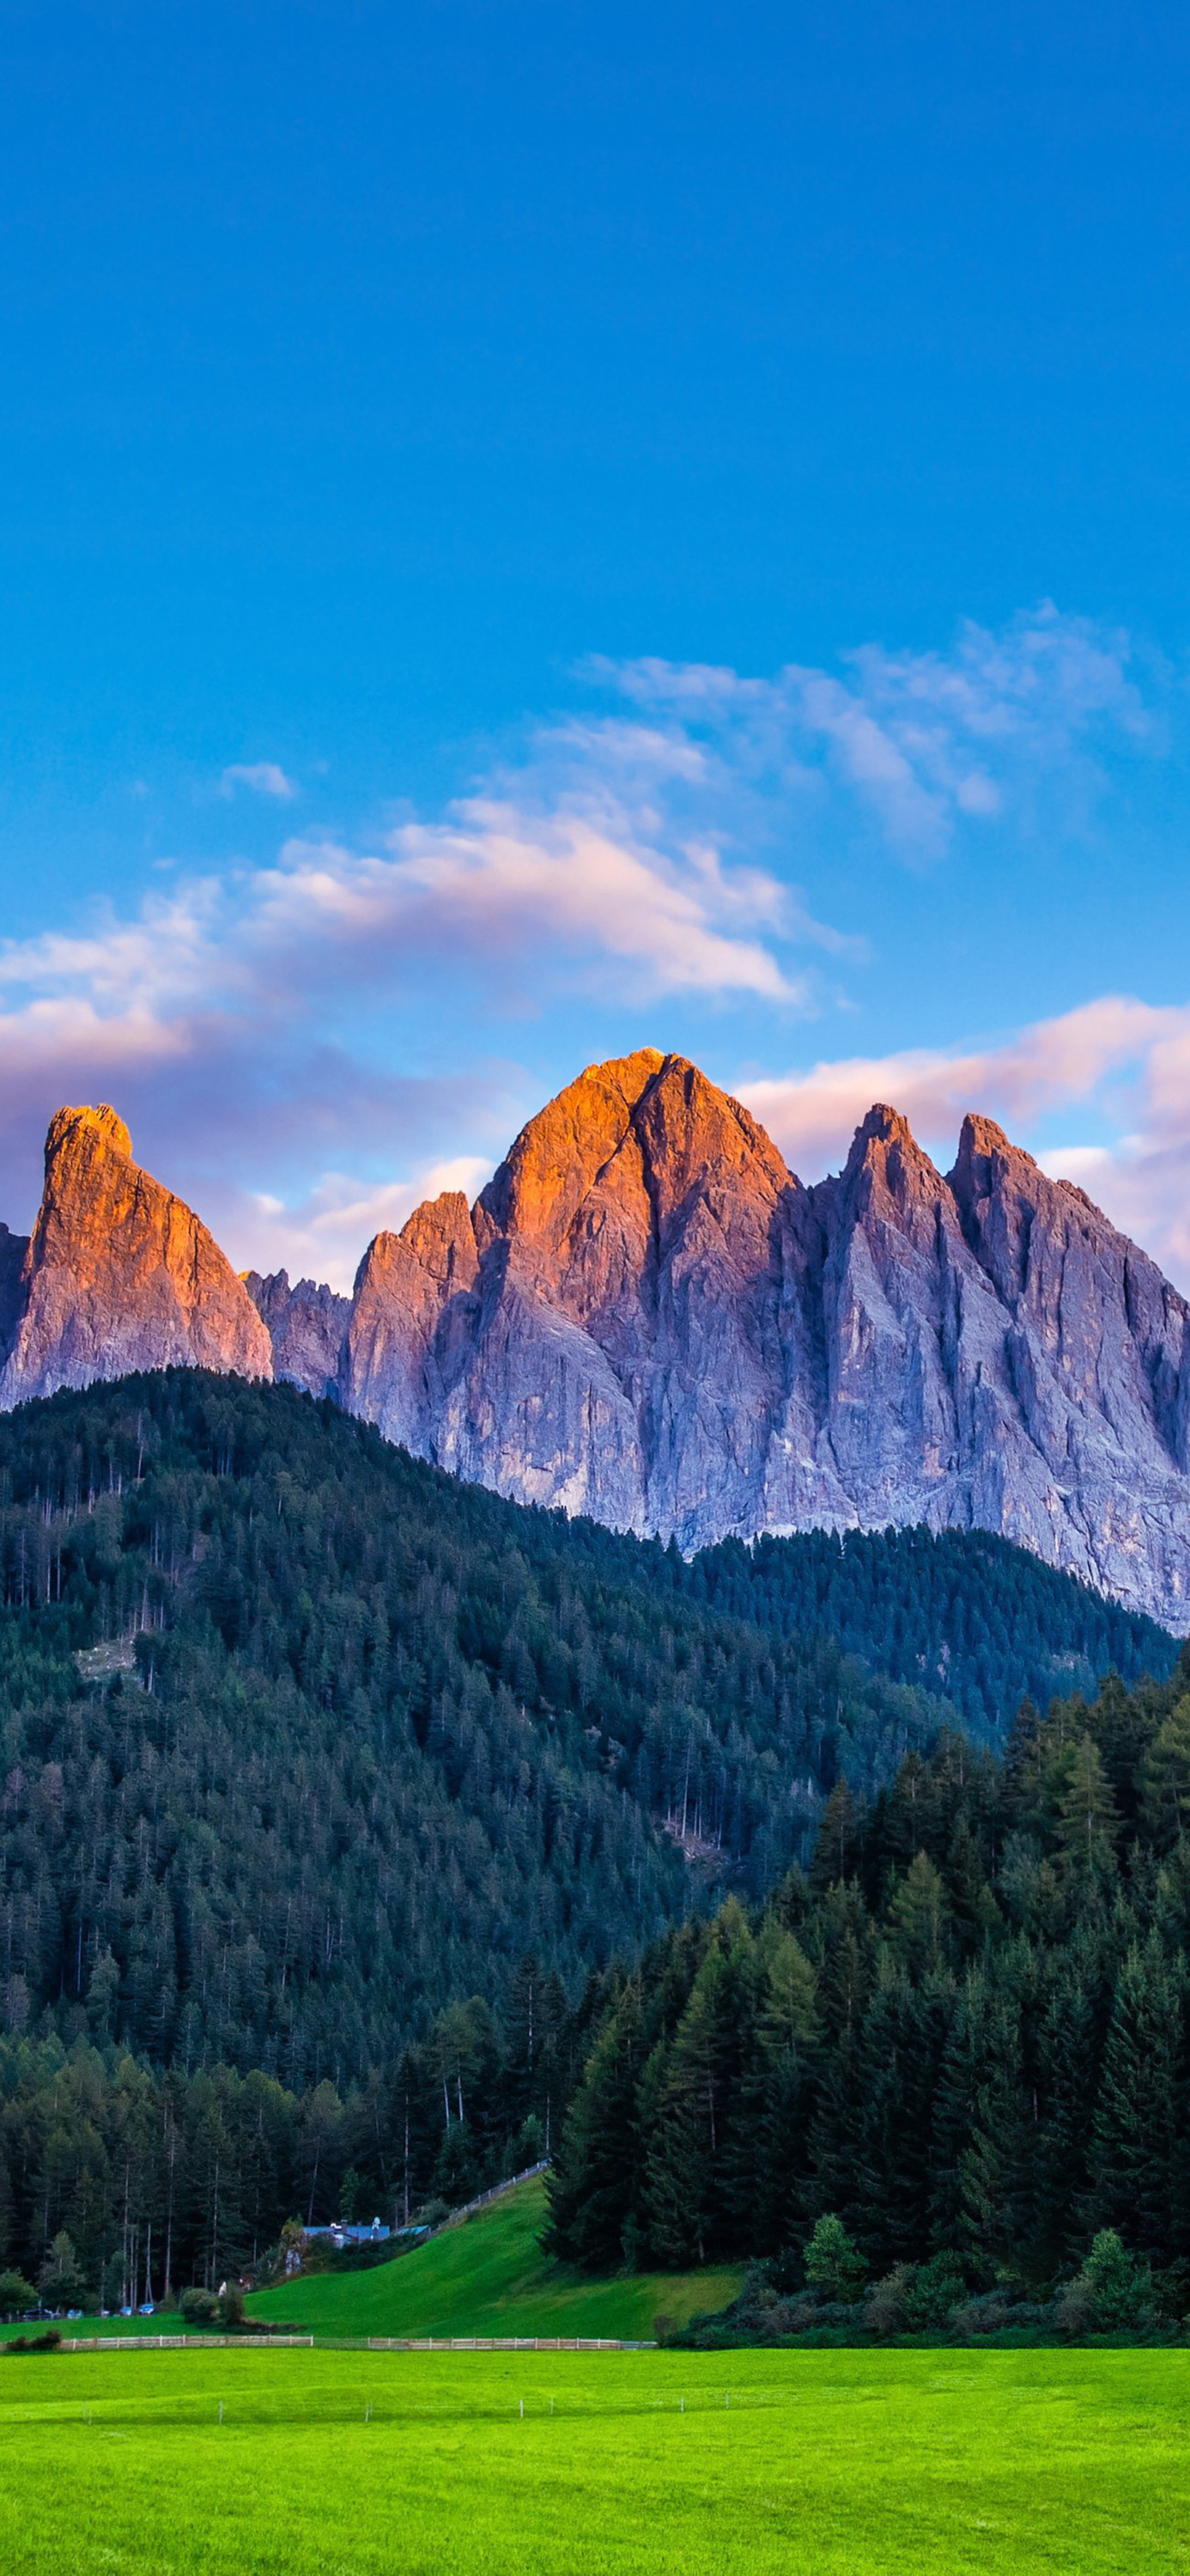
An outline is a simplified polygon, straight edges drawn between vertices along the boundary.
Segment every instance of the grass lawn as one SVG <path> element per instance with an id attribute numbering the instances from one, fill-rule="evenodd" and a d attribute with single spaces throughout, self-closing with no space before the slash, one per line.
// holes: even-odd
<path id="1" fill-rule="evenodd" d="M 454 2576 L 854 2576 L 932 2576 L 976 2569 L 995 2576 L 1182 2576 L 1190 2543 L 1190 2354 L 1114 2352 L 409 2355 L 241 2349 L 206 2353 L 82 2354 L 0 2359 L 0 2563 L 8 2576 L 99 2576 Z"/>
<path id="2" fill-rule="evenodd" d="M 723 2308 L 734 2296 L 741 2277 L 737 2270 L 721 2269 L 676 2275 L 642 2274 L 595 2281 L 542 2255 L 538 2240 L 546 2209 L 544 2183 L 537 2177 L 421 2247 L 371 2271 L 318 2275 L 252 2297 L 248 2313 L 293 2322 L 317 2333 L 351 2335 L 575 2335 L 632 2339 L 652 2337 L 657 2313 L 682 2323 L 697 2311 Z"/>

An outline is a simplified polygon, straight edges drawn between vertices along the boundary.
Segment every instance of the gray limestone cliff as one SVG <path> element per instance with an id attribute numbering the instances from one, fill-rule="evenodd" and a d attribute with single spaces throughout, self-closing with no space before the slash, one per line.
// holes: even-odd
<path id="1" fill-rule="evenodd" d="M 553 1504 L 693 1548 L 733 1533 L 914 1523 L 990 1527 L 1181 1630 L 1190 1627 L 1190 1367 L 1186 1302 L 1072 1185 L 1049 1179 L 986 1119 L 967 1119 L 953 1172 L 939 1173 L 893 1109 L 868 1114 L 841 1175 L 805 1190 L 752 1118 L 683 1059 L 649 1051 L 587 1071 L 530 1123 L 471 1211 L 456 1193 L 419 1208 L 399 1235 L 378 1236 L 361 1264 L 340 1373 L 341 1401 L 420 1454 L 516 1499 Z"/>
<path id="2" fill-rule="evenodd" d="M 243 1284 L 270 1336 L 273 1376 L 294 1384 L 318 1398 L 336 1395 L 342 1348 L 351 1311 L 351 1300 L 305 1277 L 291 1287 L 286 1270 L 264 1276 L 253 1270 L 243 1274 Z"/>

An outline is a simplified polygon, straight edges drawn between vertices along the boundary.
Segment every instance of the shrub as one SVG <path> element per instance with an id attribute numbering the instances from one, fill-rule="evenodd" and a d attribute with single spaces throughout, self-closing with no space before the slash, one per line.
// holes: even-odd
<path id="1" fill-rule="evenodd" d="M 182 2320 L 186 2325 L 207 2326 L 215 2324 L 219 2311 L 219 2301 L 213 2292 L 193 2285 L 182 2292 L 179 2305 Z"/>
<path id="2" fill-rule="evenodd" d="M 30 2336 L 23 2335 L 10 2339 L 0 2346 L 0 2352 L 10 2354 L 25 2354 L 55 2351 L 61 2348 L 63 2340 L 61 2332 L 51 2326 L 38 2334 Z"/>
<path id="3" fill-rule="evenodd" d="M 1107 2333 L 1150 2330 L 1157 2322 L 1157 2292 L 1149 2266 L 1128 2252 L 1115 2230 L 1103 2230 L 1096 2236 L 1082 2268 L 1061 2294 L 1056 2307 L 1059 2329 L 1072 2341 L 1089 2332 Z"/>
<path id="4" fill-rule="evenodd" d="M 904 2330 L 907 2297 L 913 2277 L 913 2267 L 901 2262 L 875 2283 L 868 2293 L 864 2309 L 864 2322 L 869 2331 L 879 2338 L 888 2340 Z"/>
<path id="5" fill-rule="evenodd" d="M 907 2285 L 904 2304 L 904 2329 L 911 2332 L 947 2325 L 954 2311 L 967 2299 L 961 2259 L 949 2250 L 937 2254 L 926 2264 L 913 2270 Z"/>
<path id="6" fill-rule="evenodd" d="M 816 2223 L 805 2253 L 806 2281 L 828 2301 L 851 2305 L 860 2298 L 868 2266 L 865 2258 L 836 2215 L 823 2215 Z"/>

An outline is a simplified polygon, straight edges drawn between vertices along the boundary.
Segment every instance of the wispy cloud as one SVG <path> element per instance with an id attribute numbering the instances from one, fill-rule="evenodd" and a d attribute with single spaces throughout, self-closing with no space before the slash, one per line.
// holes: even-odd
<path id="1" fill-rule="evenodd" d="M 399 1231 L 420 1201 L 447 1191 L 460 1191 L 471 1201 L 491 1172 L 491 1159 L 481 1156 L 461 1156 L 419 1163 L 409 1177 L 362 1189 L 356 1176 L 333 1171 L 324 1173 L 306 1198 L 290 1202 L 267 1192 L 242 1200 L 235 1217 L 238 1239 L 250 1245 L 240 1265 L 264 1271 L 287 1268 L 292 1281 L 303 1275 L 349 1290 L 363 1250 L 381 1230 Z"/>
<path id="2" fill-rule="evenodd" d="M 239 787 L 278 801 L 293 801 L 299 792 L 297 786 L 277 763 L 268 760 L 254 763 L 233 763 L 223 770 L 220 781 L 220 794 L 231 797 Z"/>
<path id="3" fill-rule="evenodd" d="M 968 626 L 948 655 L 897 654 L 869 645 L 830 672 L 793 664 L 772 678 L 650 661 L 591 666 L 603 708 L 540 725 L 444 809 L 369 831 L 308 830 L 285 841 L 269 864 L 177 873 L 122 914 L 109 907 L 0 948 L 0 1143 L 14 1220 L 31 1206 L 39 1128 L 62 1099 L 113 1096 L 131 1121 L 138 1150 L 202 1205 L 240 1263 L 325 1264 L 342 1280 L 378 1221 L 398 1221 L 444 1153 L 495 1154 L 534 1100 L 500 1046 L 511 1017 L 554 1011 L 561 1081 L 586 1051 L 583 1009 L 649 1012 L 643 1036 L 665 1036 L 658 1010 L 749 1012 L 768 1060 L 790 1061 L 792 1026 L 846 998 L 866 955 L 860 919 L 843 917 L 835 845 L 860 835 L 874 865 L 942 861 L 952 840 L 1015 819 L 1026 829 L 1059 792 L 1079 811 L 1120 743 L 1149 752 L 1162 743 L 1163 693 L 1124 639 L 1046 608 L 996 634 Z M 974 1101 L 1022 1127 L 1061 1105 L 1100 1102 L 1104 1081 L 1118 1078 L 1128 1114 L 1106 1131 L 1148 1141 L 1115 1151 L 1104 1190 L 1143 1192 L 1153 1155 L 1178 1158 L 1190 1045 L 1182 1015 L 1105 999 L 997 1047 L 821 1063 L 808 1073 L 748 1086 L 747 1095 L 796 1163 L 825 1167 L 876 1094 L 893 1096 L 932 1140 Z M 296 784 L 271 761 L 230 764 L 220 785 L 289 804 Z M 407 1028 L 439 1013 L 441 1034 L 412 1071 Z M 1084 1155 L 1102 1150 L 1103 1114 L 1070 1145 Z"/>
<path id="4" fill-rule="evenodd" d="M 785 888 L 761 870 L 727 867 L 714 847 L 671 853 L 640 840 L 625 817 L 527 812 L 505 802 L 462 800 L 442 823 L 404 825 L 388 836 L 382 851 L 358 854 L 330 842 L 292 842 L 274 872 L 257 880 L 257 927 L 275 955 L 302 957 L 357 954 L 364 973 L 396 973 L 420 958 L 465 962 L 518 991 L 543 983 L 598 990 L 616 978 L 618 989 L 642 1000 L 673 993 L 752 993 L 775 1002 L 796 1002 L 802 993 L 765 940 L 796 935 L 801 919 Z"/>
<path id="5" fill-rule="evenodd" d="M 878 827 L 893 848 L 912 858 L 936 859 L 963 823 L 1026 810 L 1042 786 L 1080 807 L 1094 788 L 1099 756 L 1108 745 L 1157 746 L 1161 731 L 1152 690 L 1128 635 L 1067 615 L 1046 603 L 995 633 L 968 621 L 949 654 L 893 652 L 873 643 L 845 656 L 837 674 L 792 663 L 770 680 L 711 666 L 675 665 L 648 659 L 622 664 L 594 661 L 591 674 L 651 716 L 677 725 L 685 742 L 702 748 L 705 768 L 752 779 L 769 793 L 834 789 Z"/>

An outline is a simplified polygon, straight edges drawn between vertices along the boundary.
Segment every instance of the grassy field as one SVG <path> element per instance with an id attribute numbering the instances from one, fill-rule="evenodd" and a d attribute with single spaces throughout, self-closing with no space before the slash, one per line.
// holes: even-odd
<path id="1" fill-rule="evenodd" d="M 8 2575 L 205 2576 L 632 2576 L 940 2576 L 979 2570 L 986 2576 L 1182 2576 L 1190 2543 L 1190 2355 L 1169 2352 L 732 2354 L 410 2355 L 256 2350 L 201 2353 L 88 2354 L 0 2359 L 0 2562 Z"/>
<path id="2" fill-rule="evenodd" d="M 724 2307 L 736 2293 L 740 2273 L 725 2269 L 678 2275 L 644 2274 L 594 2281 L 543 2256 L 537 2239 L 545 2217 L 544 2183 L 535 2178 L 413 2252 L 370 2271 L 319 2275 L 256 2295 L 248 2303 L 249 2313 L 334 2335 L 576 2335 L 627 2339 L 651 2338 L 658 2313 L 682 2323 L 697 2311 Z"/>

